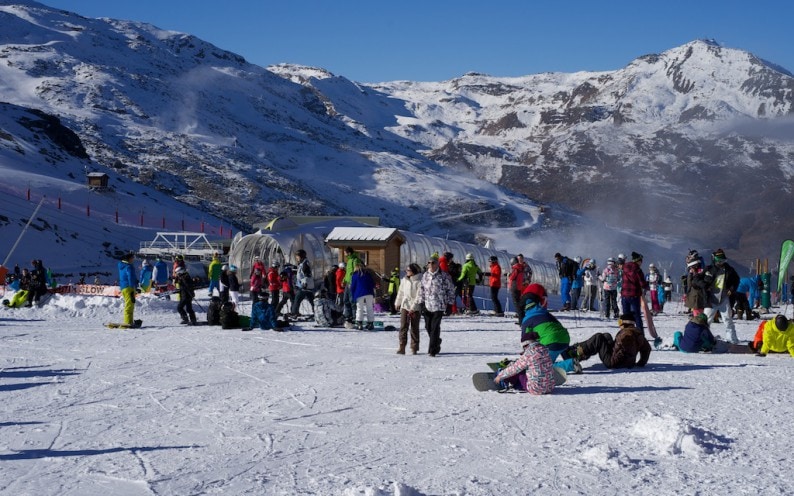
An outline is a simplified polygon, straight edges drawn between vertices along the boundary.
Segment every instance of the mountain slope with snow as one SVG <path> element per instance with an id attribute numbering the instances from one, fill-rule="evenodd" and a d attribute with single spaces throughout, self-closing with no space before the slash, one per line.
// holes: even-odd
<path id="1" fill-rule="evenodd" d="M 396 82 L 364 85 L 319 69 L 284 64 L 266 69 L 247 63 L 243 58 L 191 36 L 132 21 L 86 18 L 26 0 L 0 2 L 0 90 L 8 103 L 52 115 L 77 136 L 91 160 L 91 167 L 164 194 L 240 229 L 279 215 L 376 215 L 386 225 L 469 241 L 487 236 L 500 247 L 546 259 L 557 250 L 602 258 L 635 249 L 670 258 L 689 247 L 707 249 L 722 246 L 741 259 L 773 255 L 777 239 L 792 228 L 784 199 L 791 171 L 792 80 L 791 75 L 742 51 L 699 40 L 657 55 L 642 56 L 620 71 L 497 78 L 474 73 L 441 83 Z M 18 170 L 18 163 L 7 159 L 0 166 Z M 762 195 L 737 193 L 750 185 Z"/>

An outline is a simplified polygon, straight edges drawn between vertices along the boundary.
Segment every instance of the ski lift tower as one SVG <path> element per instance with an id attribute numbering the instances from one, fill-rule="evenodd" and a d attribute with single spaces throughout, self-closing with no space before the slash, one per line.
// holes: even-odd
<path id="1" fill-rule="evenodd" d="M 177 255 L 181 255 L 187 259 L 200 260 L 210 260 L 215 253 L 223 254 L 223 247 L 222 243 L 211 243 L 204 233 L 186 232 L 158 232 L 154 240 L 150 242 L 141 242 L 139 250 L 139 254 L 143 256 L 158 256 L 169 259 Z"/>

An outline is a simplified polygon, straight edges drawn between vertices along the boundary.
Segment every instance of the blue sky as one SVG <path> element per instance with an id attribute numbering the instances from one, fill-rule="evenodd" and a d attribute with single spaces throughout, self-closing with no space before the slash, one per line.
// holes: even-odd
<path id="1" fill-rule="evenodd" d="M 284 62 L 316 66 L 361 83 L 397 80 L 442 81 L 473 71 L 498 76 L 517 76 L 552 71 L 566 72 L 619 69 L 641 54 L 657 53 L 699 38 L 711 38 L 728 47 L 745 50 L 794 72 L 794 2 L 787 0 L 730 0 L 600 1 L 590 0 L 546 1 L 522 0 L 405 0 L 390 2 L 374 0 L 127 0 L 45 0 L 41 3 L 90 17 L 106 17 L 147 22 L 164 29 L 187 32 L 263 66 Z"/>

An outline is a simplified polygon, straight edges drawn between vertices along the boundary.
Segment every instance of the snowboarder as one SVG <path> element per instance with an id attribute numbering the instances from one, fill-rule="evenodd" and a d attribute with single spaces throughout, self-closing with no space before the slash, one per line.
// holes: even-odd
<path id="1" fill-rule="evenodd" d="M 123 319 L 122 321 L 125 326 L 132 326 L 134 323 L 134 312 L 136 288 L 138 287 L 138 281 L 133 264 L 134 253 L 130 252 L 123 256 L 118 263 L 119 279 L 119 286 L 124 303 Z"/>
<path id="2" fill-rule="evenodd" d="M 673 334 L 673 344 L 679 351 L 687 353 L 697 353 L 703 351 L 712 351 L 716 345 L 716 340 L 709 328 L 708 324 L 708 320 L 705 314 L 701 313 L 691 317 L 683 332 L 678 331 Z"/>
<path id="3" fill-rule="evenodd" d="M 538 333 L 530 332 L 524 336 L 525 340 L 521 343 L 523 350 L 521 356 L 499 372 L 494 379 L 494 384 L 507 383 L 516 389 L 523 390 L 533 395 L 539 395 L 552 393 L 555 386 L 552 362 L 548 349 L 540 343 Z"/>
<path id="4" fill-rule="evenodd" d="M 623 368 L 644 367 L 650 357 L 651 347 L 641 330 L 635 326 L 635 315 L 623 313 L 618 322 L 620 329 L 614 339 L 610 333 L 596 333 L 585 341 L 571 345 L 563 356 L 575 358 L 580 362 L 584 361 L 597 354 L 605 366 L 610 369 Z"/>
<path id="5" fill-rule="evenodd" d="M 533 283 L 526 287 L 522 296 L 521 303 L 524 309 L 524 318 L 521 325 L 521 335 L 520 342 L 526 341 L 532 333 L 536 333 L 540 343 L 548 349 L 552 364 L 568 348 L 570 341 L 570 336 L 567 330 L 546 308 L 547 292 L 541 284 Z M 578 363 L 574 358 L 564 358 L 558 366 L 567 372 L 581 373 L 581 369 Z"/>

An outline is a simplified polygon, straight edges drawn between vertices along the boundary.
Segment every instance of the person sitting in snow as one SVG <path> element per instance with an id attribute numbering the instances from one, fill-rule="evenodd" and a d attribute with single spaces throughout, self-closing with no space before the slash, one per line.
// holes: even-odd
<path id="1" fill-rule="evenodd" d="M 516 389 L 522 390 L 534 395 L 548 394 L 553 392 L 555 385 L 552 362 L 548 349 L 539 342 L 539 335 L 534 332 L 529 332 L 524 335 L 526 339 L 522 342 L 523 352 L 519 358 L 500 371 L 494 380 L 495 384 L 506 383 Z"/>
<path id="2" fill-rule="evenodd" d="M 328 292 L 326 288 L 322 288 L 315 294 L 314 309 L 314 314 L 315 326 L 328 328 L 335 327 L 342 327 L 345 323 L 345 319 L 343 313 L 342 308 L 337 305 L 336 302 L 328 297 Z"/>
<path id="3" fill-rule="evenodd" d="M 289 320 L 281 320 L 276 318 L 275 308 L 268 300 L 270 295 L 266 292 L 260 292 L 257 296 L 257 300 L 252 305 L 250 320 L 250 325 L 252 329 L 258 328 L 264 330 L 270 329 L 280 331 L 290 326 Z"/>
<path id="4" fill-rule="evenodd" d="M 673 344 L 679 351 L 687 353 L 697 353 L 703 351 L 707 352 L 713 350 L 716 344 L 716 340 L 709 328 L 708 324 L 708 320 L 704 312 L 693 316 L 687 324 L 683 333 L 679 331 L 675 332 L 673 338 Z"/>
<path id="5" fill-rule="evenodd" d="M 763 333 L 763 338 L 758 355 L 763 357 L 770 352 L 781 353 L 787 352 L 794 358 L 794 324 L 783 315 L 779 314 L 774 319 L 765 323 Z"/>
<path id="6" fill-rule="evenodd" d="M 532 333 L 537 333 L 539 342 L 548 349 L 552 363 L 567 349 L 570 342 L 570 337 L 567 329 L 545 308 L 547 292 L 541 284 L 534 283 L 527 286 L 522 295 L 521 301 L 524 311 L 524 318 L 521 325 L 521 335 L 520 342 L 525 342 Z M 559 366 L 567 372 L 581 373 L 581 369 L 574 358 L 564 358 Z"/>
<path id="7" fill-rule="evenodd" d="M 617 368 L 632 368 L 636 366 L 644 367 L 650 357 L 651 347 L 641 330 L 635 326 L 635 316 L 631 313 L 623 313 L 618 322 L 620 329 L 614 339 L 610 333 L 596 333 L 585 341 L 570 346 L 563 356 L 577 359 L 582 362 L 597 354 L 605 366 L 610 369 Z M 639 353 L 639 360 L 636 359 Z"/>

